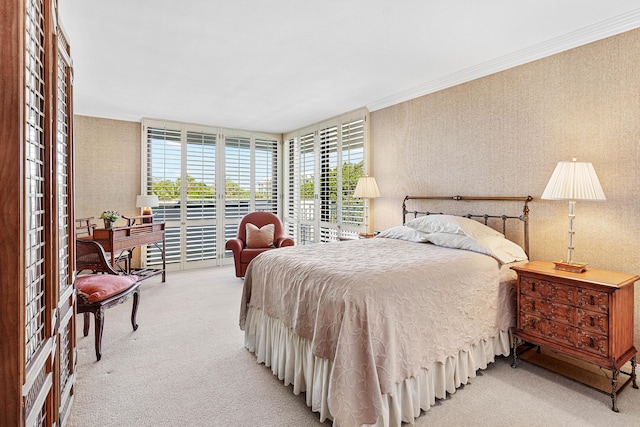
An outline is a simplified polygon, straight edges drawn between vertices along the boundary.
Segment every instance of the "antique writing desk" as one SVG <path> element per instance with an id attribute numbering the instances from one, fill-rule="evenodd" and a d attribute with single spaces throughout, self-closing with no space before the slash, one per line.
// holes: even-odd
<path id="1" fill-rule="evenodd" d="M 165 239 L 165 223 L 148 223 L 134 224 L 122 227 L 115 227 L 111 229 L 97 228 L 93 231 L 93 236 L 84 237 L 93 240 L 101 244 L 105 251 L 111 253 L 111 262 L 112 266 L 116 267 L 118 262 L 122 260 L 126 256 L 127 273 L 134 274 L 142 280 L 162 273 L 162 282 L 165 282 L 166 262 Z M 133 249 L 140 246 L 150 244 L 157 247 L 161 254 L 162 260 L 162 269 L 157 269 L 148 268 L 130 269 L 130 261 Z"/>

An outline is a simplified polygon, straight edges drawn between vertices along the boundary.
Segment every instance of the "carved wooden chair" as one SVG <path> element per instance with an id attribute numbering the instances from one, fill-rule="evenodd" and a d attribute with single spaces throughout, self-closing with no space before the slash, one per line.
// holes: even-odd
<path id="1" fill-rule="evenodd" d="M 83 335 L 88 336 L 90 320 L 90 314 L 93 313 L 95 318 L 95 349 L 97 360 L 101 360 L 101 344 L 104 321 L 104 310 L 125 302 L 133 294 L 133 303 L 131 321 L 134 332 L 138 327 L 136 318 L 140 295 L 138 278 L 134 275 L 121 275 L 113 269 L 107 260 L 102 246 L 98 242 L 87 240 L 76 240 L 76 272 L 87 271 L 94 272 L 90 274 L 78 275 L 75 281 L 77 300 L 77 314 L 84 313 Z"/>
<path id="2" fill-rule="evenodd" d="M 76 227 L 75 225 L 76 233 L 76 237 L 89 236 L 93 236 L 93 231 L 97 225 L 92 222 L 94 218 L 92 215 L 91 217 L 81 218 L 75 218 Z"/>

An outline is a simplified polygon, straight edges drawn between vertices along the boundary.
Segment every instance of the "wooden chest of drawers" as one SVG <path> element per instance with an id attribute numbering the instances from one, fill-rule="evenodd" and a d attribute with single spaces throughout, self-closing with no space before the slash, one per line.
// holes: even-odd
<path id="1" fill-rule="evenodd" d="M 631 359 L 633 370 L 629 379 L 637 389 L 635 377 L 634 318 L 634 284 L 640 277 L 636 275 L 593 269 L 580 273 L 574 273 L 556 270 L 551 262 L 534 261 L 523 265 L 511 267 L 518 273 L 517 312 L 517 328 L 514 334 L 513 367 L 516 367 L 518 341 L 523 341 L 542 346 L 597 365 L 613 372 L 612 389 L 611 393 L 613 410 L 617 412 L 616 397 L 619 388 L 616 383 L 621 367 Z"/>

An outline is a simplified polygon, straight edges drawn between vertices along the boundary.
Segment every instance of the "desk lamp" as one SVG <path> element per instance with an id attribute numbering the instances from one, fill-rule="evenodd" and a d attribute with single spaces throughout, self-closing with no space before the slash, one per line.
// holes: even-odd
<path id="1" fill-rule="evenodd" d="M 154 195 L 138 195 L 136 199 L 136 207 L 142 208 L 142 215 L 153 215 L 152 211 L 152 207 L 156 207 L 159 206 L 159 200 L 158 196 Z M 149 218 L 144 218 L 142 223 L 148 223 L 153 222 L 153 217 Z"/>

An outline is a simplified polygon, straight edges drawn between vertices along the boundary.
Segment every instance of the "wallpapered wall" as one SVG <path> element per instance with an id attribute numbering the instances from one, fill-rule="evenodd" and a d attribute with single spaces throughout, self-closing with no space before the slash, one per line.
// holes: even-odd
<path id="1" fill-rule="evenodd" d="M 382 197 L 373 202 L 372 213 L 375 229 L 380 230 L 401 223 L 402 195 L 531 195 L 536 199 L 531 205 L 531 259 L 554 260 L 566 257 L 568 218 L 568 202 L 539 200 L 558 160 L 570 160 L 574 154 L 579 160 L 592 162 L 607 198 L 607 202 L 577 202 L 574 260 L 588 262 L 590 266 L 640 274 L 640 79 L 637 74 L 640 61 L 640 30 L 634 30 L 502 72 L 383 109 L 371 113 L 372 173 L 378 181 Z M 640 285 L 636 284 L 635 293 L 636 302 L 635 329 L 636 347 L 640 349 Z"/>
<path id="2" fill-rule="evenodd" d="M 75 199 L 75 218 L 94 217 L 94 222 L 99 228 L 104 226 L 99 217 L 102 210 L 115 210 L 124 215 L 131 216 L 139 215 L 140 211 L 135 205 L 136 197 L 139 193 L 141 184 L 141 123 L 105 119 L 74 115 Z M 132 266 L 140 266 L 140 252 L 136 249 L 132 261 Z M 126 221 L 121 218 L 116 222 L 116 226 L 126 226 Z"/>
<path id="3" fill-rule="evenodd" d="M 136 197 L 139 193 L 141 184 L 141 123 L 104 119 L 74 115 L 75 171 L 75 216 L 78 218 L 94 216 L 101 227 L 99 216 L 103 210 L 115 210 L 125 215 L 140 215 L 139 209 L 135 207 Z M 116 226 L 126 225 L 126 220 L 118 219 Z"/>

